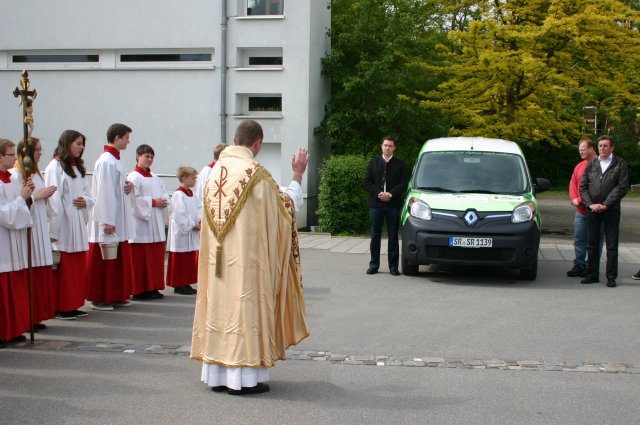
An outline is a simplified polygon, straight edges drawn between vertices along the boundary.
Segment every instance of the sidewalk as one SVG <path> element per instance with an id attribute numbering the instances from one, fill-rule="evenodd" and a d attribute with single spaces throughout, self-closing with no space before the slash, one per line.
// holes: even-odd
<path id="1" fill-rule="evenodd" d="M 307 232 L 299 232 L 298 235 L 300 244 L 300 248 L 329 250 L 335 253 L 358 254 L 370 254 L 369 247 L 370 239 L 365 237 L 349 237 L 333 236 L 327 233 Z M 543 236 L 540 244 L 539 253 L 539 259 L 547 261 L 563 261 L 572 262 L 575 257 L 572 241 L 564 239 L 559 239 Z M 640 264 L 640 243 L 621 243 L 619 246 L 619 263 L 623 264 L 627 263 Z M 383 239 L 381 245 L 381 254 L 387 254 L 387 239 Z M 605 261 L 606 257 L 606 249 L 604 249 L 601 261 Z"/>

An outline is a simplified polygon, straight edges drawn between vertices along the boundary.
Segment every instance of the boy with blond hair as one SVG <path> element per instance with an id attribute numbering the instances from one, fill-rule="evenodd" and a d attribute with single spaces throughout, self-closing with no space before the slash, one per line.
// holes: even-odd
<path id="1" fill-rule="evenodd" d="M 198 255 L 199 251 L 200 213 L 197 208 L 197 202 L 192 189 L 195 185 L 198 174 L 194 168 L 183 166 L 177 170 L 177 176 L 181 184 L 171 197 L 170 206 L 171 211 L 169 228 L 168 247 L 169 254 L 166 283 L 169 286 L 173 287 L 176 294 L 187 295 L 194 295 L 197 291 L 190 285 L 197 282 Z"/>

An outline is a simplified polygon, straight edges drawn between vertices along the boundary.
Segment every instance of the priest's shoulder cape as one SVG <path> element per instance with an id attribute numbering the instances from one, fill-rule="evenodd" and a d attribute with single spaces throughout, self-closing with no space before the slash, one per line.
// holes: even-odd
<path id="1" fill-rule="evenodd" d="M 202 227 L 198 274 L 198 288 L 192 338 L 191 357 L 203 362 L 231 367 L 272 367 L 277 360 L 284 360 L 287 347 L 298 343 L 309 335 L 306 322 L 295 217 L 295 208 L 289 196 L 281 192 L 269 172 L 254 159 L 250 150 L 241 146 L 230 146 L 222 152 L 212 171 L 205 190 Z"/>

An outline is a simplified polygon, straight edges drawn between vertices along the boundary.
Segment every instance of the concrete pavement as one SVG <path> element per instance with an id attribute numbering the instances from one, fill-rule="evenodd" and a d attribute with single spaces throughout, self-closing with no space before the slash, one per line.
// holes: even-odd
<path id="1" fill-rule="evenodd" d="M 236 397 L 212 393 L 199 381 L 200 364 L 188 358 L 194 297 L 176 295 L 166 289 L 163 301 L 139 302 L 112 312 L 89 311 L 89 317 L 69 322 L 49 320 L 47 330 L 37 334 L 36 344 L 22 344 L 0 351 L 0 419 L 7 424 L 259 424 L 416 424 L 635 424 L 640 416 L 640 315 L 636 304 L 640 283 L 628 277 L 638 269 L 636 244 L 622 244 L 619 287 L 611 290 L 603 285 L 581 285 L 563 274 L 571 266 L 571 241 L 543 238 L 539 278 L 532 282 L 521 282 L 512 271 L 471 268 L 424 270 L 416 277 L 364 274 L 368 260 L 368 238 L 340 238 L 317 234 L 301 234 L 304 289 L 311 337 L 289 351 L 290 361 L 281 362 L 271 371 L 271 392 L 253 397 Z"/>
<path id="2" fill-rule="evenodd" d="M 333 253 L 356 254 L 370 254 L 369 246 L 370 239 L 363 237 L 338 237 L 323 233 L 299 233 L 299 239 L 301 248 L 328 250 Z M 540 246 L 539 253 L 539 260 L 556 261 L 567 261 L 572 262 L 574 258 L 574 249 L 571 240 L 543 236 Z M 635 264 L 640 266 L 640 243 L 621 243 L 619 246 L 619 264 Z M 387 240 L 383 239 L 381 245 L 381 255 L 387 255 Z M 604 249 L 601 261 L 604 261 L 606 257 L 606 249 Z"/>

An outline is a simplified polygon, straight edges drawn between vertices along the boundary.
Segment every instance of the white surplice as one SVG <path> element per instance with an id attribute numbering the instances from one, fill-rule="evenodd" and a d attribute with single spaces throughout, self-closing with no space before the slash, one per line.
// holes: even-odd
<path id="1" fill-rule="evenodd" d="M 32 231 L 32 266 L 36 267 L 48 266 L 53 264 L 49 224 L 49 219 L 47 205 L 48 199 L 41 198 L 33 201 L 31 208 L 31 213 L 33 222 Z M 41 190 L 46 188 L 44 179 L 37 173 L 32 175 L 32 180 L 35 187 L 33 191 L 32 198 Z M 12 175 L 16 177 L 20 186 L 24 185 L 21 174 L 15 169 L 11 170 Z"/>
<path id="2" fill-rule="evenodd" d="M 33 223 L 32 217 L 29 209 L 25 201 L 20 195 L 22 186 L 15 175 L 11 175 L 11 183 L 6 183 L 0 182 L 0 245 L 4 248 L 0 250 L 0 273 L 22 270 L 27 267 L 27 235 L 26 228 L 31 227 Z"/>
<path id="3" fill-rule="evenodd" d="M 199 172 L 196 180 L 196 184 L 193 190 L 196 201 L 196 209 L 198 213 L 200 220 L 202 217 L 202 212 L 204 195 L 204 191 L 208 181 L 212 168 L 210 165 L 207 165 Z"/>
<path id="4" fill-rule="evenodd" d="M 153 172 L 151 177 L 145 177 L 136 171 L 129 172 L 128 179 L 134 184 L 134 188 L 133 192 L 135 197 L 133 212 L 133 220 L 135 227 L 135 237 L 129 240 L 130 243 L 154 243 L 166 241 L 165 223 L 168 218 L 169 206 L 162 208 L 153 207 L 153 199 L 163 199 L 169 202 L 170 198 L 163 181 Z"/>
<path id="5" fill-rule="evenodd" d="M 89 247 L 88 244 L 87 225 L 89 213 L 93 207 L 93 199 L 90 193 L 88 179 L 82 176 L 77 168 L 73 167 L 77 178 L 73 178 L 64 172 L 59 160 L 53 159 L 44 170 L 45 182 L 46 186 L 55 185 L 58 189 L 49 200 L 52 213 L 50 217 L 50 238 L 57 240 L 57 246 L 60 251 L 72 253 L 87 251 Z M 73 205 L 73 200 L 83 197 L 88 207 L 79 209 Z"/>
<path id="6" fill-rule="evenodd" d="M 123 162 L 108 152 L 103 152 L 95 163 L 91 189 L 91 195 L 94 200 L 94 206 L 88 226 L 88 237 L 90 243 L 127 241 L 135 238 L 135 227 L 133 221 L 133 191 L 128 195 L 124 193 L 125 175 Z M 108 235 L 104 234 L 104 225 L 112 225 L 116 227 L 115 234 Z"/>
<path id="7" fill-rule="evenodd" d="M 196 206 L 196 195 L 190 197 L 180 190 L 176 190 L 171 197 L 171 212 L 169 229 L 168 250 L 172 252 L 186 252 L 197 251 L 200 244 L 199 231 L 193 229 L 200 220 L 200 213 Z"/>

